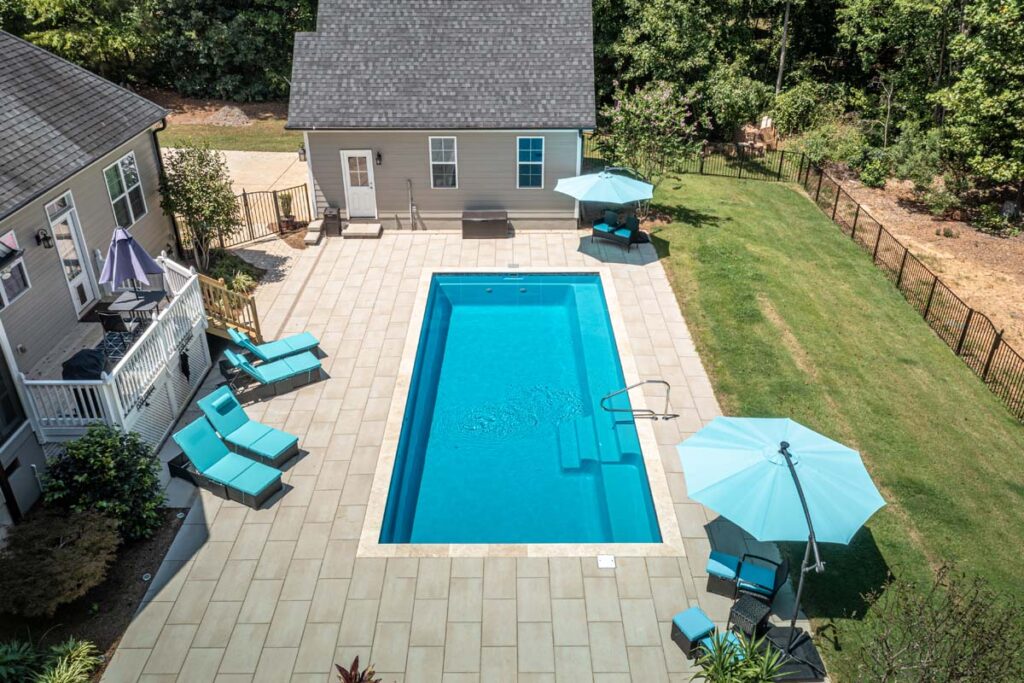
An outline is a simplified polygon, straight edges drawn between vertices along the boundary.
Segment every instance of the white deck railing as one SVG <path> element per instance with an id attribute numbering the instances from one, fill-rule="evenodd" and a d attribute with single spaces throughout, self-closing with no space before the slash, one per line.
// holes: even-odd
<path id="1" fill-rule="evenodd" d="M 169 363 L 176 359 L 197 332 L 202 333 L 206 323 L 198 277 L 194 272 L 161 255 L 158 259 L 165 268 L 165 281 L 172 300 L 109 373 L 104 373 L 100 380 L 29 380 L 21 373 L 20 378 L 26 395 L 29 413 L 44 441 L 61 440 L 78 436 L 91 424 L 100 423 L 127 427 L 132 413 L 142 406 Z"/>

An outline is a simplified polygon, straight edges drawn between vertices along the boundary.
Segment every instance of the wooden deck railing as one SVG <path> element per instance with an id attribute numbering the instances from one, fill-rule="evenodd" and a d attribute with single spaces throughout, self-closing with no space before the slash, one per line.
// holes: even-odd
<path id="1" fill-rule="evenodd" d="M 223 281 L 200 274 L 198 275 L 199 289 L 210 327 L 209 332 L 227 338 L 227 328 L 234 328 L 247 334 L 259 344 L 263 341 L 254 297 L 229 290 Z"/>

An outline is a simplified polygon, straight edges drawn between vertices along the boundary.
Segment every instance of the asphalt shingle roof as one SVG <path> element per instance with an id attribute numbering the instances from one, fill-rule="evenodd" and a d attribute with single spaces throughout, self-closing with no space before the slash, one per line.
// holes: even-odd
<path id="1" fill-rule="evenodd" d="M 0 219 L 8 215 L 157 122 L 167 114 L 163 108 L 90 72 L 8 33 L 0 31 Z"/>
<path id="2" fill-rule="evenodd" d="M 595 111 L 591 0 L 319 0 L 317 33 L 298 33 L 295 40 L 288 127 L 296 129 L 385 128 L 389 129 L 528 128 L 593 128 Z"/>

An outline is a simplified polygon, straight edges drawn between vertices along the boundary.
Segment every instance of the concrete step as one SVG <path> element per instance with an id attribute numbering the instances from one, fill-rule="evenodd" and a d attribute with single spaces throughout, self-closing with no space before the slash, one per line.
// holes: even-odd
<path id="1" fill-rule="evenodd" d="M 342 230 L 342 237 L 348 239 L 356 238 L 369 239 L 376 239 L 380 237 L 382 233 L 382 227 L 380 223 L 350 223 Z"/>

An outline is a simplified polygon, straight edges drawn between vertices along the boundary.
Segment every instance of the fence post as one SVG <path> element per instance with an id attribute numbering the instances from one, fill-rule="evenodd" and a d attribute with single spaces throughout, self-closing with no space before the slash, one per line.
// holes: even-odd
<path id="1" fill-rule="evenodd" d="M 960 356 L 967 333 L 969 327 L 973 316 L 974 310 L 973 308 L 968 308 L 968 313 L 960 336 L 957 343 L 955 350 L 956 355 Z"/>
<path id="2" fill-rule="evenodd" d="M 785 155 L 785 151 L 781 149 L 780 154 L 780 158 L 779 165 L 777 171 L 777 181 L 780 181 L 782 176 L 782 171 L 784 160 Z"/>
<path id="3" fill-rule="evenodd" d="M 743 149 L 737 144 L 735 144 L 735 148 L 737 153 L 737 158 L 739 161 L 739 166 L 738 179 L 742 179 L 743 161 Z"/>
<path id="4" fill-rule="evenodd" d="M 824 176 L 824 170 L 820 170 L 819 180 L 816 191 L 814 200 L 816 204 L 819 196 Z"/>
<path id="5" fill-rule="evenodd" d="M 874 244 L 872 259 L 873 257 L 873 263 L 877 262 L 877 253 L 879 248 L 881 235 L 882 235 L 882 227 L 879 223 L 879 227 L 877 232 L 875 246 Z"/>
<path id="6" fill-rule="evenodd" d="M 244 209 L 246 224 L 250 235 L 250 239 L 255 239 L 250 207 L 248 199 L 248 195 L 243 187 L 242 200 Z"/>
<path id="7" fill-rule="evenodd" d="M 996 335 L 992 346 L 986 360 L 983 371 L 982 376 L 983 381 L 987 381 L 987 379 L 992 361 L 998 348 L 1001 343 L 1004 331 L 1000 330 Z"/>
<path id="8" fill-rule="evenodd" d="M 855 241 L 856 229 L 859 216 L 860 205 L 856 203 L 855 209 L 855 213 L 851 230 L 851 240 Z"/>
<path id="9" fill-rule="evenodd" d="M 933 275 L 933 284 L 932 284 L 923 315 L 924 320 L 927 322 L 931 306 L 938 281 L 938 277 Z"/>
<path id="10" fill-rule="evenodd" d="M 904 248 L 904 253 L 902 257 L 897 279 L 896 284 L 896 288 L 899 289 L 901 284 L 905 266 L 909 253 L 909 249 Z"/>
<path id="11" fill-rule="evenodd" d="M 699 160 L 699 174 L 702 175 L 704 174 L 704 165 L 705 159 L 704 150 L 702 149 L 700 153 Z"/>
<path id="12" fill-rule="evenodd" d="M 281 222 L 281 217 L 279 208 L 278 203 L 278 191 L 273 189 L 272 194 L 272 198 L 274 206 L 275 215 L 277 222 L 275 228 L 275 232 L 280 232 Z"/>
<path id="13" fill-rule="evenodd" d="M 836 189 L 836 193 L 831 220 L 835 222 L 837 211 L 839 201 L 842 190 L 837 183 Z"/>

